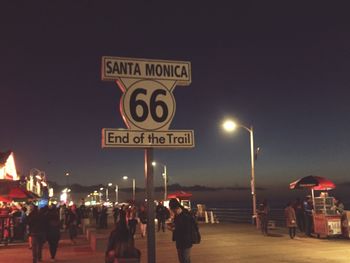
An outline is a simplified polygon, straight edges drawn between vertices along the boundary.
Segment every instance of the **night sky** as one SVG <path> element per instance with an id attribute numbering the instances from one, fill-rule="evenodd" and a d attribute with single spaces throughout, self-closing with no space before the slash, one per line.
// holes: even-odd
<path id="1" fill-rule="evenodd" d="M 85 185 L 110 182 L 124 184 L 120 178 L 125 175 L 136 178 L 138 187 L 144 186 L 144 151 L 136 149 L 101 149 L 101 128 L 125 128 L 119 110 L 119 103 L 122 92 L 114 83 L 101 81 L 101 56 L 111 56 L 191 61 L 192 71 L 192 84 L 175 88 L 176 112 L 170 129 L 194 129 L 196 147 L 192 149 L 179 149 L 155 150 L 154 159 L 167 165 L 170 182 L 184 185 L 233 186 L 249 186 L 250 170 L 249 133 L 242 128 L 229 135 L 221 131 L 221 123 L 225 117 L 231 116 L 247 126 L 254 125 L 255 145 L 262 148 L 256 164 L 256 184 L 265 187 L 288 187 L 290 182 L 310 174 L 328 177 L 338 183 L 349 182 L 350 160 L 349 86 L 350 82 L 350 23 L 347 8 L 328 2 L 329 6 L 320 4 L 307 6 L 306 3 L 289 5 L 284 0 L 278 5 L 262 1 L 244 5 L 215 1 L 209 5 L 177 1 L 170 5 L 162 1 L 145 1 L 133 6 L 119 0 L 105 5 L 84 1 L 17 4 L 7 1 L 1 4 L 0 79 L 1 124 L 0 133 L 0 151 L 14 150 L 18 172 L 27 175 L 32 167 L 44 170 L 50 180 L 65 184 L 65 173 L 70 172 L 70 182 Z M 155 184 L 160 186 L 162 169 L 155 168 Z"/>

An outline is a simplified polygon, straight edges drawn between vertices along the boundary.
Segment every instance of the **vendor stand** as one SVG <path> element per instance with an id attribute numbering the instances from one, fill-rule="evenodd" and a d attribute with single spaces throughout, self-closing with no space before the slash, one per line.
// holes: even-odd
<path id="1" fill-rule="evenodd" d="M 322 192 L 319 197 L 315 197 L 315 191 L 327 191 L 335 188 L 335 184 L 331 181 L 325 178 L 311 175 L 311 176 L 304 177 L 290 184 L 290 189 L 299 189 L 306 188 L 311 189 L 312 193 L 313 211 L 313 217 L 314 233 L 318 236 L 316 237 L 324 236 L 328 237 L 333 236 L 337 236 L 342 234 L 341 223 L 341 215 L 336 212 L 334 201 L 333 197 L 328 196 L 328 192 Z"/>

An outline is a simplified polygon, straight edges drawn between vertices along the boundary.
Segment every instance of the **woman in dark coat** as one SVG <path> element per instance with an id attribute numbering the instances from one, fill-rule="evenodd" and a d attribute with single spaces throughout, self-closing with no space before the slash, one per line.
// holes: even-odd
<path id="1" fill-rule="evenodd" d="M 287 208 L 286 206 L 285 210 L 286 226 L 288 227 L 289 231 L 290 238 L 292 239 L 295 237 L 296 233 L 296 229 L 297 225 L 296 220 L 296 216 L 295 211 L 291 203 L 288 203 Z"/>
<path id="2" fill-rule="evenodd" d="M 55 206 L 51 206 L 49 210 L 47 215 L 48 221 L 48 226 L 47 241 L 48 241 L 51 258 L 51 261 L 55 261 L 55 258 L 60 238 L 60 222 L 59 211 Z"/>
<path id="3" fill-rule="evenodd" d="M 68 212 L 66 221 L 67 227 L 69 231 L 69 234 L 71 241 L 72 244 L 76 244 L 75 239 L 77 236 L 78 227 L 80 224 L 80 216 L 76 208 L 76 205 L 73 204 L 70 208 Z"/>

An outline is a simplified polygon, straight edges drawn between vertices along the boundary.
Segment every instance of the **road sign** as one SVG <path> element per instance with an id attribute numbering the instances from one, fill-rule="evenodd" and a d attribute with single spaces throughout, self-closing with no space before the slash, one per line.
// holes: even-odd
<path id="1" fill-rule="evenodd" d="M 194 132 L 191 130 L 182 130 L 160 131 L 135 131 L 124 129 L 107 129 L 102 129 L 102 147 L 123 147 L 146 148 L 168 148 L 169 146 L 173 148 L 194 148 Z"/>
<path id="2" fill-rule="evenodd" d="M 185 86 L 191 84 L 191 62 L 177 61 L 153 60 L 112 57 L 104 56 L 102 60 L 101 79 L 108 81 L 115 81 L 123 93 L 120 105 L 121 113 L 128 129 L 112 129 L 108 128 L 102 129 L 102 147 L 130 147 L 145 148 L 145 169 L 147 208 L 148 211 L 154 211 L 154 195 L 153 168 L 152 164 L 153 160 L 153 148 L 194 148 L 194 132 L 190 130 L 168 130 L 174 116 L 176 106 L 174 97 L 172 92 L 176 85 L 180 85 Z M 147 251 L 148 263 L 155 263 L 156 259 L 154 213 L 147 213 L 148 228 L 147 241 Z"/>
<path id="3" fill-rule="evenodd" d="M 172 92 L 163 84 L 157 81 L 145 80 L 134 82 L 131 86 L 130 85 L 123 95 L 120 107 L 125 120 L 127 121 L 127 125 L 133 129 L 146 130 L 154 130 L 167 129 L 169 126 L 175 114 L 175 100 Z"/>
<path id="4" fill-rule="evenodd" d="M 156 60 L 114 57 L 104 56 L 102 59 L 102 71 L 101 80 L 114 80 L 122 78 L 125 79 L 144 79 L 172 81 L 176 81 L 178 85 L 189 85 L 191 82 L 191 66 L 190 62 L 182 61 Z"/>

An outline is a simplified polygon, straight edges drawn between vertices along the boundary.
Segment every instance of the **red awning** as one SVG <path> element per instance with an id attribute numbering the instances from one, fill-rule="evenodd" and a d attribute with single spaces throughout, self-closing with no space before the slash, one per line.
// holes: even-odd
<path id="1" fill-rule="evenodd" d="M 39 197 L 35 194 L 27 190 L 23 187 L 21 186 L 19 181 L 7 180 L 0 180 L 0 197 L 7 199 L 14 200 L 19 199 L 23 200 L 24 199 L 35 199 Z"/>
<path id="2" fill-rule="evenodd" d="M 168 199 L 177 198 L 181 199 L 188 198 L 192 197 L 192 193 L 181 191 L 177 191 L 179 192 L 176 192 L 168 194 Z"/>
<path id="3" fill-rule="evenodd" d="M 307 188 L 315 190 L 330 190 L 335 188 L 336 187 L 334 183 L 328 179 L 327 179 L 323 177 L 310 175 L 297 180 L 297 181 L 290 183 L 290 189 L 296 189 Z"/>

